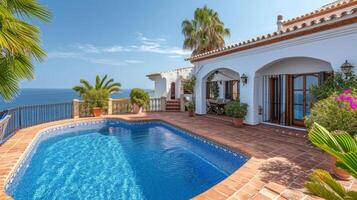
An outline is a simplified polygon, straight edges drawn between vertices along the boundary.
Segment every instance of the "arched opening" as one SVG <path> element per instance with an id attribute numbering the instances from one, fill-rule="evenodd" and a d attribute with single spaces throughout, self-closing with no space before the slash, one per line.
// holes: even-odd
<path id="1" fill-rule="evenodd" d="M 225 104 L 226 104 L 230 101 L 234 100 L 238 100 L 240 97 L 240 77 L 239 73 L 230 69 L 226 68 L 220 68 L 212 71 L 205 75 L 203 79 L 203 84 L 205 93 L 202 97 L 206 104 L 206 113 L 223 114 Z"/>
<path id="2" fill-rule="evenodd" d="M 256 72 L 256 76 L 261 80 L 262 90 L 261 94 L 260 111 L 262 115 L 262 121 L 267 122 L 276 123 L 284 125 L 304 126 L 304 118 L 310 114 L 311 103 L 312 97 L 310 93 L 310 87 L 323 83 L 326 78 L 332 74 L 333 69 L 330 63 L 319 59 L 304 57 L 290 57 L 276 60 L 265 65 Z"/>

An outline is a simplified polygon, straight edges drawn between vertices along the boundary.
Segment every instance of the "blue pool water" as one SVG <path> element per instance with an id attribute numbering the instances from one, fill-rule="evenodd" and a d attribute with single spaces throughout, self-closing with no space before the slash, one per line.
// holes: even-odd
<path id="1" fill-rule="evenodd" d="M 63 127 L 57 130 L 49 130 L 43 133 L 34 145 L 32 150 L 23 161 L 23 165 L 12 181 L 7 186 L 7 193 L 16 199 L 126 199 L 130 200 L 153 199 L 157 200 L 178 199 L 188 199 L 205 191 L 225 178 L 246 162 L 247 157 L 227 150 L 162 122 L 150 122 L 131 124 L 125 122 L 109 120 L 88 124 L 80 124 L 70 127 Z"/>

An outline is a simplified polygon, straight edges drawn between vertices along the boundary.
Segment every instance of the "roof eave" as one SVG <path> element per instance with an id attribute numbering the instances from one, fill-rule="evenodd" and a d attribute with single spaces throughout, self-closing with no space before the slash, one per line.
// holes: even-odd
<path id="1" fill-rule="evenodd" d="M 276 35 L 273 34 L 273 36 L 268 38 L 262 39 L 258 41 L 244 43 L 235 47 L 225 50 L 219 51 L 221 50 L 213 50 L 217 52 L 209 53 L 205 53 L 208 55 L 203 55 L 196 58 L 192 57 L 184 59 L 187 61 L 189 61 L 192 63 L 216 57 L 218 57 L 233 53 L 250 49 L 267 45 L 272 44 L 291 39 L 303 36 L 336 28 L 355 23 L 357 23 L 357 17 L 356 12 L 350 16 L 314 25 L 304 27 L 299 30 L 294 31 L 290 31 L 281 33 L 281 32 Z"/>

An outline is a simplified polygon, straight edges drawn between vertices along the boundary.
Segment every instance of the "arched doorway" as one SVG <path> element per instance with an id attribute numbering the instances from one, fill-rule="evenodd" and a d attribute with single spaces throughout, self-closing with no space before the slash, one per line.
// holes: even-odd
<path id="1" fill-rule="evenodd" d="M 310 88 L 311 86 L 320 84 L 330 75 L 333 70 L 330 63 L 318 59 L 306 57 L 293 57 L 289 58 L 285 58 L 274 61 L 264 66 L 256 72 L 256 76 L 260 77 L 262 82 L 262 92 L 260 105 L 262 110 L 262 121 L 275 123 L 285 125 L 304 126 L 304 118 L 310 114 L 311 103 L 312 97 L 310 93 Z"/>
<path id="2" fill-rule="evenodd" d="M 205 102 L 206 108 L 206 112 L 214 112 L 217 114 L 223 114 L 224 107 L 227 102 L 234 100 L 239 100 L 240 96 L 240 78 L 239 73 L 227 68 L 218 68 L 213 70 L 206 74 L 203 78 L 204 95 L 202 97 L 202 102 Z"/>

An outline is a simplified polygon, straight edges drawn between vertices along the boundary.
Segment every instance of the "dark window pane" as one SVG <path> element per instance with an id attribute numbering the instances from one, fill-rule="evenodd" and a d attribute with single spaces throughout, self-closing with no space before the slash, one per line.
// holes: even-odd
<path id="1" fill-rule="evenodd" d="M 301 105 L 294 105 L 294 119 L 297 120 L 302 120 L 304 118 L 303 109 L 304 107 Z"/>
<path id="2" fill-rule="evenodd" d="M 303 76 L 298 76 L 294 78 L 294 89 L 303 89 Z"/>
<path id="3" fill-rule="evenodd" d="M 294 98 L 293 96 L 294 100 L 294 104 L 303 104 L 303 91 L 294 91 Z"/>
<path id="4" fill-rule="evenodd" d="M 317 85 L 318 83 L 318 77 L 316 76 L 311 75 L 307 75 L 306 78 L 306 87 L 307 91 L 312 85 Z"/>
<path id="5" fill-rule="evenodd" d="M 306 116 L 310 116 L 310 106 L 308 105 L 306 105 Z"/>

